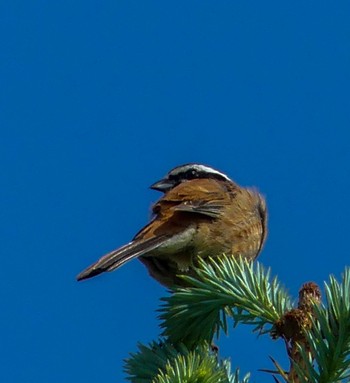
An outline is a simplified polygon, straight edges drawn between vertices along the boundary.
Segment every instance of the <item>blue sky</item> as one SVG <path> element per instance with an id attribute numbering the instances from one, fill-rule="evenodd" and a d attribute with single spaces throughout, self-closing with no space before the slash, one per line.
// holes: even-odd
<path id="1" fill-rule="evenodd" d="M 149 277 L 141 264 L 135 260 L 116 272 L 82 283 L 75 282 L 75 275 L 101 255 L 130 240 L 149 217 L 151 204 L 160 196 L 147 188 L 177 164 L 195 161 L 211 165 L 225 172 L 242 185 L 256 185 L 266 196 L 270 213 L 268 242 L 259 260 L 272 269 L 295 297 L 302 283 L 312 280 L 322 284 L 331 272 L 338 277 L 349 260 L 350 69 L 350 45 L 349 2 L 311 2 L 205 1 L 197 2 L 77 1 L 71 2 L 13 1 L 0 4 L 1 54 L 0 67 L 0 157 L 1 161 L 0 222 L 2 264 L 0 270 L 1 318 L 1 374 L 3 382 L 119 382 L 123 380 L 122 361 L 139 341 L 146 343 L 158 337 L 159 331 L 155 311 L 166 291 Z M 250 329 L 239 327 L 220 343 L 223 356 L 231 356 L 232 365 L 253 373 L 254 381 L 272 381 L 258 368 L 271 368 L 268 354 L 283 362 L 283 344 L 251 334 Z"/>

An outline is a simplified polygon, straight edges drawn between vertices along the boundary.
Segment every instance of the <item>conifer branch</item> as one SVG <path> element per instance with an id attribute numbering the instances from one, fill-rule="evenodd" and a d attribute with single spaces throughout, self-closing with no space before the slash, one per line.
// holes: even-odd
<path id="1" fill-rule="evenodd" d="M 321 303 L 320 288 L 312 282 L 304 284 L 300 291 L 297 308 L 292 306 L 291 299 L 276 278 L 271 278 L 270 271 L 265 269 L 257 262 L 253 264 L 245 260 L 222 256 L 209 261 L 200 261 L 197 277 L 183 277 L 189 287 L 175 289 L 172 295 L 162 299 L 163 303 L 160 311 L 161 325 L 163 329 L 163 340 L 158 343 L 154 342 L 147 346 L 140 344 L 139 351 L 131 356 L 126 362 L 126 370 L 132 383 L 172 383 L 176 382 L 227 383 L 248 383 L 248 376 L 240 380 L 238 372 L 230 374 L 230 363 L 226 360 L 220 361 L 210 345 L 216 333 L 217 337 L 221 331 L 228 332 L 228 319 L 232 318 L 235 324 L 248 324 L 254 326 L 253 331 L 270 334 L 274 339 L 281 338 L 285 343 L 290 365 L 289 371 L 284 371 L 276 360 L 271 357 L 275 370 L 264 370 L 271 374 L 275 382 L 300 383 L 322 383 L 349 382 L 350 378 L 350 269 L 347 267 L 340 283 L 331 275 L 329 283 L 325 284 L 326 301 Z"/>
<path id="2" fill-rule="evenodd" d="M 188 383 L 192 382 L 211 383 L 249 383 L 249 374 L 240 380 L 238 369 L 233 375 L 230 371 L 230 362 L 227 360 L 219 361 L 215 352 L 211 351 L 211 347 L 205 343 L 199 345 L 191 351 L 182 344 L 175 346 L 165 341 L 157 343 L 153 342 L 147 346 L 139 344 L 139 352 L 131 355 L 126 361 L 126 365 L 125 370 L 129 375 L 128 379 L 133 383 Z"/>
<path id="3" fill-rule="evenodd" d="M 197 278 L 183 277 L 191 287 L 176 289 L 172 295 L 161 300 L 165 302 L 160 310 L 163 330 L 163 335 L 168 337 L 173 343 L 182 342 L 190 346 L 204 340 L 208 342 L 212 341 L 215 331 L 218 335 L 220 329 L 227 333 L 227 316 L 232 317 L 236 325 L 240 323 L 254 325 L 254 331 L 264 332 L 270 331 L 275 322 L 288 310 L 292 307 L 291 299 L 276 278 L 271 278 L 270 270 L 265 270 L 262 265 L 257 262 L 253 264 L 244 259 L 223 256 L 209 262 L 200 261 Z M 269 325 L 269 329 L 265 328 Z"/>
<path id="4" fill-rule="evenodd" d="M 325 304 L 320 306 L 316 305 L 314 307 L 315 317 L 313 323 L 312 331 L 305 332 L 312 357 L 312 359 L 306 354 L 305 349 L 301 349 L 301 353 L 306 370 L 299 371 L 298 375 L 303 381 L 319 383 L 317 382 L 342 382 L 349 381 L 350 375 L 350 269 L 346 268 L 342 278 L 341 283 L 337 281 L 334 276 L 330 276 L 329 283 L 325 283 L 326 300 Z"/>

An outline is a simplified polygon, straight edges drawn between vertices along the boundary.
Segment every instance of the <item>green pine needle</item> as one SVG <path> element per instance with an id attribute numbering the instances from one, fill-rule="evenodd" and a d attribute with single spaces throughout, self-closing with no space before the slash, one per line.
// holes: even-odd
<path id="1" fill-rule="evenodd" d="M 305 381 L 318 383 L 339 382 L 349 381 L 350 373 L 350 269 L 346 268 L 340 283 L 331 275 L 329 283 L 325 283 L 326 301 L 324 305 L 314 307 L 316 316 L 313 330 L 307 334 L 307 336 L 314 360 L 312 363 L 309 356 L 306 352 L 302 351 L 303 361 L 307 368 L 300 372 L 300 377 Z"/>
<path id="2" fill-rule="evenodd" d="M 234 374 L 230 374 L 230 363 L 226 360 L 219 362 L 216 353 L 211 351 L 211 347 L 206 343 L 199 345 L 191 351 L 183 345 L 178 345 L 175 347 L 169 343 L 165 342 L 157 343 L 153 342 L 147 346 L 139 344 L 139 352 L 134 354 L 127 360 L 125 370 L 129 376 L 127 379 L 134 383 L 176 383 L 180 382 L 185 383 L 248 383 L 249 375 L 246 375 L 242 381 L 239 377 L 239 372 L 237 369 Z"/>
<path id="3" fill-rule="evenodd" d="M 172 295 L 161 300 L 165 302 L 160 310 L 162 322 L 161 326 L 164 328 L 163 335 L 167 336 L 173 343 L 182 342 L 191 346 L 202 340 L 211 342 L 215 333 L 219 333 L 220 328 L 227 334 L 227 316 L 232 317 L 235 323 L 251 324 L 255 326 L 254 331 L 264 332 L 266 325 L 272 326 L 284 313 L 292 307 L 291 300 L 276 278 L 271 279 L 269 270 L 265 270 L 258 262 L 254 263 L 231 257 L 222 256 L 205 262 L 200 261 L 200 268 L 196 270 L 198 275 L 197 279 L 190 277 L 183 277 L 191 287 L 176 289 Z"/>
<path id="4" fill-rule="evenodd" d="M 154 378 L 154 383 L 176 383 L 180 382 L 187 383 L 229 383 L 229 380 L 226 369 L 218 364 L 215 356 L 201 353 L 203 352 L 191 352 L 186 355 L 179 355 L 175 358 L 167 363 L 165 370 L 161 371 L 155 380 Z"/>
<path id="5" fill-rule="evenodd" d="M 230 374 L 230 363 L 226 361 L 218 361 L 217 355 L 211 351 L 210 345 L 215 334 L 228 331 L 227 318 L 233 318 L 235 324 L 249 324 L 254 326 L 254 330 L 262 333 L 270 331 L 275 323 L 287 312 L 292 309 L 291 299 L 275 278 L 271 278 L 269 270 L 265 270 L 258 262 L 252 263 L 245 260 L 222 256 L 206 262 L 202 261 L 197 271 L 197 278 L 183 277 L 189 287 L 175 289 L 172 295 L 163 299 L 163 305 L 160 310 L 161 324 L 166 341 L 158 343 L 154 342 L 148 346 L 139 345 L 139 352 L 134 354 L 127 360 L 125 369 L 132 383 L 172 383 L 176 382 L 193 383 L 248 383 L 248 376 L 240 380 L 238 372 Z M 350 378 L 350 269 L 346 268 L 340 283 L 331 275 L 329 282 L 325 284 L 325 303 L 314 306 L 314 327 L 305 333 L 308 343 L 308 350 L 299 347 L 302 362 L 293 366 L 299 377 L 298 381 L 308 383 L 349 382 Z"/>
<path id="6" fill-rule="evenodd" d="M 129 358 L 125 360 L 125 372 L 129 375 L 127 379 L 134 383 L 149 383 L 158 375 L 159 371 L 164 370 L 169 359 L 175 358 L 178 354 L 187 355 L 189 352 L 187 348 L 180 344 L 175 347 L 168 343 L 161 341 L 159 342 L 153 342 L 147 346 L 140 343 L 138 345 L 139 351 L 136 353 L 131 353 Z"/>

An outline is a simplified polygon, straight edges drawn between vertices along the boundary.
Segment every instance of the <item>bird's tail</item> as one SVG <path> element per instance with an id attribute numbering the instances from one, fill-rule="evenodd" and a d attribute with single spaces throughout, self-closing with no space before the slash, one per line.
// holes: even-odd
<path id="1" fill-rule="evenodd" d="M 112 271 L 120 267 L 127 262 L 133 259 L 150 252 L 154 250 L 166 242 L 167 238 L 166 236 L 161 236 L 148 239 L 138 239 L 131 242 L 107 254 L 102 257 L 95 263 L 90 266 L 86 269 L 81 272 L 76 278 L 78 281 L 90 278 L 107 271 Z"/>

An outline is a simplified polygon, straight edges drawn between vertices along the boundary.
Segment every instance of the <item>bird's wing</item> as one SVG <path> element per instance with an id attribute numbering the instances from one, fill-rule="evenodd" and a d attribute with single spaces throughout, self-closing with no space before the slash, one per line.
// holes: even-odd
<path id="1" fill-rule="evenodd" d="M 147 239 L 139 239 L 131 242 L 107 254 L 100 258 L 97 262 L 93 264 L 83 271 L 77 276 L 77 281 L 90 278 L 99 274 L 106 271 L 112 271 L 118 268 L 130 260 L 136 258 L 157 248 L 166 242 L 168 237 L 164 235 Z"/>
<path id="2" fill-rule="evenodd" d="M 198 214 L 213 218 L 217 218 L 221 215 L 223 207 L 222 205 L 219 205 L 214 202 L 214 203 L 200 201 L 196 201 L 196 203 L 188 204 L 181 204 L 175 207 L 174 208 L 175 211 L 178 211 L 191 213 Z"/>
<path id="3" fill-rule="evenodd" d="M 184 212 L 202 215 L 213 218 L 217 218 L 220 216 L 222 208 L 227 204 L 231 203 L 231 199 L 235 194 L 234 192 L 228 193 L 225 183 L 219 182 L 209 179 L 196 179 L 188 182 L 184 182 L 168 192 L 154 205 L 153 210 L 156 214 L 168 211 Z"/>

